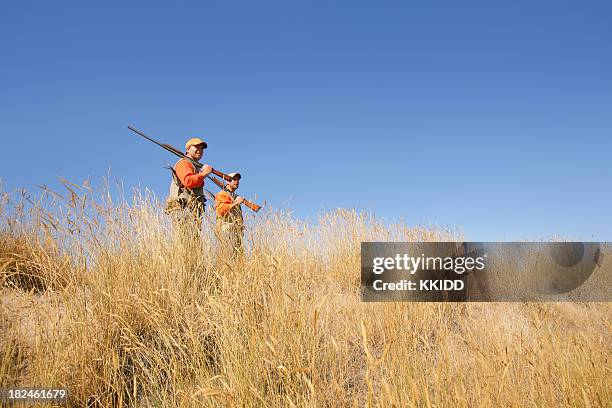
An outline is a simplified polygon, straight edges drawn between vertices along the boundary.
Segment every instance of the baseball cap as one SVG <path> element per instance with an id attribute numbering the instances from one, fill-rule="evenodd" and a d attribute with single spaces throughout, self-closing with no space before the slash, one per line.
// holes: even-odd
<path id="1" fill-rule="evenodd" d="M 195 145 L 203 145 L 203 148 L 206 149 L 207 147 L 207 145 L 202 139 L 198 138 L 191 138 L 186 142 L 185 147 L 187 150 L 190 146 Z"/>
<path id="2" fill-rule="evenodd" d="M 240 180 L 241 178 L 241 174 L 239 173 L 235 173 L 236 172 L 232 173 L 228 173 L 227 176 L 231 177 L 232 179 L 236 178 L 234 179 Z"/>

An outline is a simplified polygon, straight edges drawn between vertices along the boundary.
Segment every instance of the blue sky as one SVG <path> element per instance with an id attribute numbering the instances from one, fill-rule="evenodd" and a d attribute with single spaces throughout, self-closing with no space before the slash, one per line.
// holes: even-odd
<path id="1" fill-rule="evenodd" d="M 610 156 L 612 149 L 612 2 L 573 1 L 293 2 L 46 2 L 4 1 L 0 15 L 0 138 L 0 173 L 5 189 L 25 188 L 35 190 L 37 185 L 57 186 L 59 176 L 78 183 L 87 178 L 97 185 L 109 171 L 129 186 L 150 187 L 160 196 L 166 195 L 170 176 L 162 167 L 175 158 L 127 130 L 129 124 L 172 145 L 181 146 L 188 137 L 203 137 L 209 144 L 205 160 L 220 170 L 243 172 L 242 193 L 294 211 L 296 217 L 313 217 L 322 210 L 343 207 L 369 211 L 388 220 L 404 220 L 409 224 L 461 227 L 469 240 L 516 240 L 548 238 L 555 235 L 583 240 L 612 240 L 612 200 Z"/>

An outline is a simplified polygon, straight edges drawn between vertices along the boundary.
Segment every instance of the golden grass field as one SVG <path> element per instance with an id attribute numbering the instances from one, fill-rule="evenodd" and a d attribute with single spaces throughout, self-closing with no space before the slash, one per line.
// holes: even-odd
<path id="1" fill-rule="evenodd" d="M 211 219 L 205 220 L 202 251 L 177 236 L 154 195 L 137 191 L 127 197 L 107 187 L 100 192 L 65 182 L 66 189 L 61 195 L 51 192 L 18 195 L 3 193 L 0 216 L 0 386 L 40 386 L 69 388 L 69 406 L 156 407 L 238 406 L 269 407 L 528 407 L 581 407 L 612 406 L 611 304 L 607 303 L 403 303 L 367 304 L 359 301 L 360 241 L 428 241 L 461 239 L 458 233 L 386 223 L 370 215 L 348 210 L 328 211 L 308 223 L 295 219 L 288 211 L 268 210 L 248 219 L 247 256 L 242 264 L 223 263 L 215 259 L 215 238 L 211 231 Z"/>

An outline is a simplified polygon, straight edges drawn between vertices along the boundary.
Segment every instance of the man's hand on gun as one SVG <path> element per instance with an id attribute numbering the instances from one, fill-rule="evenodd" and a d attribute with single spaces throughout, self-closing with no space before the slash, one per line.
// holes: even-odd
<path id="1" fill-rule="evenodd" d="M 211 165 L 206 164 L 204 165 L 203 165 L 200 171 L 200 174 L 202 174 L 205 176 L 207 176 L 212 173 L 213 169 Z"/>
<path id="2" fill-rule="evenodd" d="M 233 201 L 233 205 L 236 206 L 237 206 L 243 203 L 244 202 L 244 198 L 240 196 L 237 196 Z"/>

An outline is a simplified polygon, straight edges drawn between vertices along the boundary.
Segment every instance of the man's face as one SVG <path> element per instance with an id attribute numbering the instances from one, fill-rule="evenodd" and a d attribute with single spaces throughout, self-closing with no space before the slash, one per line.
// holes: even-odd
<path id="1" fill-rule="evenodd" d="M 229 190 L 231 191 L 235 191 L 239 186 L 239 180 L 237 179 L 231 179 L 233 180 L 229 181 L 227 185 Z"/>
<path id="2" fill-rule="evenodd" d="M 187 155 L 193 159 L 196 160 L 200 160 L 203 156 L 204 149 L 202 144 L 199 145 L 191 145 L 187 151 Z"/>

